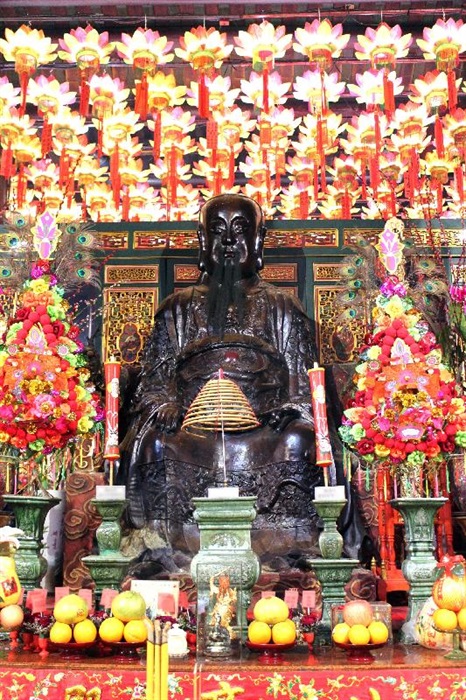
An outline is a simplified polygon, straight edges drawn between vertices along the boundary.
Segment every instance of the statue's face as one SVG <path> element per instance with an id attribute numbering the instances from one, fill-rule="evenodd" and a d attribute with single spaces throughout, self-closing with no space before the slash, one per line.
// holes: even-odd
<path id="1" fill-rule="evenodd" d="M 207 205 L 203 224 L 204 232 L 201 241 L 203 248 L 206 273 L 212 274 L 216 266 L 222 261 L 230 259 L 238 261 L 242 278 L 252 276 L 257 270 L 258 254 L 261 248 L 260 242 L 261 224 L 260 212 L 251 200 L 246 199 L 224 198 L 220 197 L 215 201 Z"/>

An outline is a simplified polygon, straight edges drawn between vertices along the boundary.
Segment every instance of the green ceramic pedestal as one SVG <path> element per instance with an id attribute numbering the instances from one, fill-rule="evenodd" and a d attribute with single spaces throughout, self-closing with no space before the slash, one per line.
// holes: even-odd
<path id="1" fill-rule="evenodd" d="M 111 500 L 92 499 L 91 503 L 103 518 L 96 532 L 99 554 L 83 557 L 83 561 L 88 567 L 95 584 L 95 594 L 100 594 L 104 588 L 113 588 L 118 589 L 132 558 L 122 555 L 120 551 L 121 537 L 121 530 L 120 519 L 127 503 L 127 499 Z"/>
<path id="2" fill-rule="evenodd" d="M 355 559 L 348 559 L 343 558 L 334 560 L 328 559 L 308 559 L 307 563 L 310 569 L 314 570 L 322 588 L 322 617 L 319 623 L 316 627 L 315 642 L 317 646 L 331 643 L 331 631 L 332 627 L 331 618 L 331 610 L 333 604 L 342 605 L 345 601 L 345 593 L 344 589 L 351 577 L 353 569 L 359 566 L 359 561 Z"/>
<path id="3" fill-rule="evenodd" d="M 60 499 L 44 496 L 26 496 L 14 494 L 5 494 L 2 499 L 10 506 L 15 518 L 16 526 L 23 531 L 24 535 L 17 537 L 21 545 L 15 555 L 16 568 L 22 587 L 27 590 L 38 588 L 47 568 L 47 563 L 41 552 L 43 548 L 43 533 L 46 516 L 50 509 L 59 503 Z"/>
<path id="4" fill-rule="evenodd" d="M 417 640 L 414 629 L 416 618 L 422 607 L 431 594 L 437 570 L 437 562 L 434 556 L 434 518 L 439 508 L 446 502 L 447 498 L 402 498 L 390 500 L 390 504 L 401 513 L 405 526 L 405 539 L 407 555 L 402 563 L 402 572 L 410 587 L 408 595 L 408 615 L 401 631 L 401 641 L 406 644 L 416 644 Z"/>
<path id="5" fill-rule="evenodd" d="M 247 626 L 246 612 L 250 603 L 252 589 L 260 574 L 260 561 L 251 548 L 251 527 L 256 515 L 255 497 L 236 497 L 232 498 L 196 498 L 192 501 L 195 508 L 194 517 L 198 524 L 200 533 L 200 549 L 191 562 L 191 575 L 196 585 L 199 597 L 208 597 L 210 588 L 210 578 L 226 570 L 230 578 L 230 586 L 237 589 L 240 602 L 237 612 L 237 622 L 241 632 L 245 633 Z"/>

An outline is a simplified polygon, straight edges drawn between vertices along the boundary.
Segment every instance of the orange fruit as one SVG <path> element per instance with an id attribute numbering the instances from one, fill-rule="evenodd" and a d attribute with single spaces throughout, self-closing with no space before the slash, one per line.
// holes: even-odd
<path id="1" fill-rule="evenodd" d="M 52 626 L 49 634 L 51 643 L 61 644 L 65 644 L 69 643 L 72 639 L 72 629 L 69 624 L 56 621 Z"/>
<path id="2" fill-rule="evenodd" d="M 466 630 L 466 607 L 463 607 L 457 614 L 457 619 L 458 625 L 461 630 Z"/>
<path id="3" fill-rule="evenodd" d="M 116 617 L 110 617 L 103 620 L 99 628 L 99 636 L 103 641 L 111 643 L 119 642 L 123 639 L 124 623 Z"/>
<path id="4" fill-rule="evenodd" d="M 144 619 L 138 619 L 136 620 L 131 620 L 126 623 L 124 627 L 123 635 L 126 642 L 137 643 L 141 643 L 146 641 L 148 636 L 148 632 L 146 624 Z"/>
<path id="5" fill-rule="evenodd" d="M 340 622 L 342 623 L 337 623 L 333 629 L 332 634 L 332 639 L 337 643 L 345 644 L 348 643 L 348 637 L 350 626 L 344 622 Z"/>
<path id="6" fill-rule="evenodd" d="M 253 612 L 254 619 L 264 622 L 271 625 L 281 622 L 289 618 L 289 609 L 287 604 L 281 599 L 275 596 L 262 598 L 254 605 Z"/>
<path id="7" fill-rule="evenodd" d="M 446 609 L 440 608 L 435 610 L 433 614 L 433 621 L 434 625 L 438 630 L 448 632 L 456 629 L 458 623 L 457 618 L 456 612 Z"/>
<path id="8" fill-rule="evenodd" d="M 380 620 L 373 620 L 367 628 L 370 634 L 370 639 L 371 643 L 377 644 L 381 644 L 387 642 L 389 636 L 389 632 L 388 628 L 384 622 Z"/>
<path id="9" fill-rule="evenodd" d="M 272 639 L 273 643 L 278 644 L 286 644 L 293 643 L 296 639 L 296 626 L 293 620 L 289 619 L 284 620 L 273 625 L 272 630 Z"/>
<path id="10" fill-rule="evenodd" d="M 76 643 L 90 643 L 94 642 L 97 636 L 97 630 L 96 626 L 92 620 L 87 618 L 74 625 L 73 631 L 73 637 Z"/>
<path id="11" fill-rule="evenodd" d="M 365 625 L 361 624 L 354 624 L 350 629 L 348 635 L 349 643 L 357 645 L 364 645 L 370 643 L 370 633 L 368 629 Z"/>
<path id="12" fill-rule="evenodd" d="M 249 625 L 247 631 L 249 641 L 255 644 L 261 644 L 270 643 L 272 636 L 272 630 L 270 626 L 266 623 L 262 621 L 257 620 L 253 620 Z"/>

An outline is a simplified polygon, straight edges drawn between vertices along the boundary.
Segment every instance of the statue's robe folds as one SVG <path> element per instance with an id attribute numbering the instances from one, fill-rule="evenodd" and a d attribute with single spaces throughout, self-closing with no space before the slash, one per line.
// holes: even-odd
<path id="1" fill-rule="evenodd" d="M 223 484 L 225 473 L 229 485 L 238 485 L 241 495 L 257 496 L 258 515 L 253 526 L 253 547 L 262 558 L 286 555 L 290 559 L 317 551 L 317 517 L 311 503 L 314 487 L 321 479 L 321 469 L 315 466 L 315 444 L 307 371 L 315 361 L 314 342 L 310 322 L 297 298 L 263 281 L 257 276 L 247 282 L 241 320 L 236 309 L 229 309 L 223 338 L 213 337 L 208 327 L 206 305 L 208 287 L 202 283 L 167 297 L 157 311 L 152 332 L 146 344 L 139 383 L 133 402 L 133 417 L 122 447 L 121 473 L 126 481 L 130 522 L 138 528 L 151 523 L 169 547 L 192 556 L 198 549 L 197 527 L 192 518 L 192 497 L 207 496 L 207 487 Z M 227 433 L 177 429 L 174 433 L 163 433 L 155 424 L 154 409 L 177 401 L 185 412 L 206 381 L 217 376 L 221 367 L 226 377 L 235 381 L 248 399 L 262 426 L 247 432 Z M 280 433 L 267 425 L 266 414 L 283 406 L 290 407 L 294 417 Z"/>

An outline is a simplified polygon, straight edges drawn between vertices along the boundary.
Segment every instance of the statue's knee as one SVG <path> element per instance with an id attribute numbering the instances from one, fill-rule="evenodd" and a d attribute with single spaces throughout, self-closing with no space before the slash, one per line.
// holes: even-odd
<path id="1" fill-rule="evenodd" d="M 283 432 L 281 443 L 278 447 L 274 457 L 276 458 L 281 457 L 281 461 L 292 461 L 294 462 L 303 460 L 312 461 L 315 457 L 315 437 L 313 428 L 310 424 L 300 420 L 295 420 L 290 423 Z"/>

